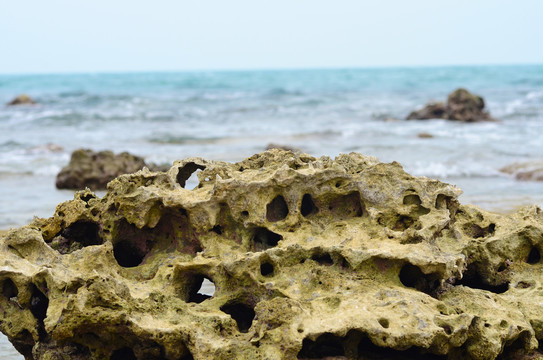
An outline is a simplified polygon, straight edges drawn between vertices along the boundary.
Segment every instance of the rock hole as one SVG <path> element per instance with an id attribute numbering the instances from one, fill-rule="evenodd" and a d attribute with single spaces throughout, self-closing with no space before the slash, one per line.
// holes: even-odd
<path id="1" fill-rule="evenodd" d="M 360 196 L 360 192 L 352 192 L 352 193 L 338 197 L 330 201 L 328 208 L 332 213 L 338 217 L 342 218 L 355 217 L 359 217 L 363 216 L 365 210 Z"/>
<path id="2" fill-rule="evenodd" d="M 305 338 L 302 344 L 302 348 L 296 357 L 299 359 L 320 359 L 328 357 L 334 357 L 345 356 L 345 351 L 342 342 L 342 338 L 330 333 L 324 333 L 315 340 Z"/>
<path id="3" fill-rule="evenodd" d="M 267 206 L 267 210 L 266 217 L 269 222 L 274 222 L 282 220 L 287 217 L 289 211 L 288 206 L 283 196 L 279 195 L 274 198 Z"/>
<path id="4" fill-rule="evenodd" d="M 455 285 L 460 285 L 472 288 L 477 289 L 488 291 L 498 294 L 504 293 L 508 290 L 509 286 L 509 282 L 505 282 L 500 284 L 494 285 L 489 283 L 487 279 L 482 276 L 476 266 L 472 263 L 473 264 L 469 264 L 466 270 L 463 275 L 462 279 L 456 282 Z"/>
<path id="5" fill-rule="evenodd" d="M 392 228 L 392 230 L 399 231 L 403 231 L 411 227 L 415 222 L 415 220 L 410 217 L 406 215 L 400 215 L 397 220 L 394 224 Z"/>
<path id="6" fill-rule="evenodd" d="M 444 331 L 447 335 L 451 335 L 453 331 L 452 332 L 452 328 L 448 325 L 443 325 L 440 327 L 442 327 Z"/>
<path id="7" fill-rule="evenodd" d="M 389 328 L 389 320 L 384 318 L 380 318 L 378 321 L 380 325 L 384 328 Z"/>
<path id="8" fill-rule="evenodd" d="M 306 217 L 310 215 L 318 212 L 318 208 L 315 205 L 311 195 L 310 194 L 306 194 L 302 196 L 301 208 L 301 212 L 302 216 Z"/>
<path id="9" fill-rule="evenodd" d="M 19 296 L 18 295 L 18 290 L 16 286 L 12 280 L 8 278 L 4 280 L 2 287 L 2 294 L 8 299 Z"/>
<path id="10" fill-rule="evenodd" d="M 440 285 L 439 276 L 433 273 L 429 274 L 424 274 L 421 269 L 417 266 L 407 263 L 401 269 L 399 274 L 399 278 L 402 284 L 407 287 L 414 288 L 418 290 L 428 294 L 434 296 L 436 291 Z"/>
<path id="11" fill-rule="evenodd" d="M 496 224 L 492 223 L 487 227 L 487 230 L 489 234 L 494 234 L 495 232 Z"/>
<path id="12" fill-rule="evenodd" d="M 438 194 L 436 198 L 435 205 L 436 209 L 443 210 L 447 209 L 449 208 L 449 204 L 451 200 L 451 197 L 443 194 Z"/>
<path id="13" fill-rule="evenodd" d="M 502 352 L 502 356 L 499 358 L 506 359 L 541 359 L 541 357 L 534 354 L 536 356 L 521 356 L 524 354 L 530 349 L 530 342 L 532 336 L 528 330 L 523 330 L 517 337 L 506 342 Z"/>
<path id="14" fill-rule="evenodd" d="M 97 197 L 92 193 L 87 193 L 80 197 L 81 200 L 87 203 L 92 199 L 94 199 Z"/>
<path id="15" fill-rule="evenodd" d="M 254 251 L 258 252 L 259 251 L 264 251 L 271 248 L 277 246 L 279 241 L 284 238 L 280 235 L 271 231 L 266 228 L 257 228 L 254 236 L 253 241 Z"/>
<path id="16" fill-rule="evenodd" d="M 406 205 L 421 205 L 422 202 L 421 201 L 420 197 L 417 195 L 412 194 L 410 195 L 406 195 L 403 199 L 403 204 Z"/>
<path id="17" fill-rule="evenodd" d="M 539 250 L 538 248 L 534 246 L 530 251 L 526 260 L 527 263 L 530 264 L 535 264 L 539 263 L 541 259 L 541 255 Z"/>
<path id="18" fill-rule="evenodd" d="M 483 228 L 477 224 L 473 223 L 468 223 L 463 226 L 463 229 L 466 234 L 467 235 L 472 237 L 473 238 L 482 238 L 493 234 L 495 230 L 495 224 L 491 224 L 487 227 Z"/>
<path id="19" fill-rule="evenodd" d="M 178 172 L 176 178 L 181 187 L 185 188 L 187 181 L 197 170 L 204 170 L 206 167 L 202 165 L 197 164 L 193 162 L 186 163 L 183 167 L 178 169 Z M 191 184 L 193 181 L 197 187 L 198 181 L 196 177 L 196 180 L 192 179 L 190 179 Z"/>
<path id="20" fill-rule="evenodd" d="M 222 227 L 220 225 L 216 225 L 209 231 L 211 231 L 219 235 L 223 234 L 222 233 Z"/>
<path id="21" fill-rule="evenodd" d="M 378 346 L 372 343 L 372 342 L 368 337 L 364 336 L 359 342 L 357 347 L 358 359 L 378 359 L 401 360 L 410 360 L 414 359 L 421 360 L 443 360 L 447 359 L 447 355 L 440 356 L 427 353 L 426 350 L 416 347 L 412 347 L 406 350 L 397 350 Z"/>
<path id="22" fill-rule="evenodd" d="M 110 358 L 110 360 L 137 360 L 137 359 L 132 349 L 128 348 L 129 347 L 124 347 L 113 352 Z"/>
<path id="23" fill-rule="evenodd" d="M 242 211 L 241 213 L 241 217 L 246 218 L 250 215 L 249 214 L 248 211 Z"/>
<path id="24" fill-rule="evenodd" d="M 315 341 L 307 338 L 303 340 L 302 347 L 296 358 L 303 359 L 320 359 L 328 357 L 332 357 L 345 356 L 345 351 L 342 342 L 342 338 L 330 333 L 321 334 Z"/>
<path id="25" fill-rule="evenodd" d="M 72 242 L 77 242 L 84 246 L 100 245 L 103 244 L 103 240 L 99 237 L 99 225 L 94 222 L 90 221 L 83 220 L 79 220 L 69 226 L 61 232 L 61 235 Z"/>
<path id="26" fill-rule="evenodd" d="M 30 310 L 36 319 L 43 324 L 43 322 L 47 315 L 47 311 L 49 303 L 48 297 L 40 291 L 37 286 L 33 284 L 32 289 L 30 303 Z"/>
<path id="27" fill-rule="evenodd" d="M 189 292 L 188 302 L 196 303 L 200 303 L 210 298 L 214 295 L 216 289 L 214 284 L 209 278 L 202 276 L 197 276 L 192 287 Z"/>
<path id="28" fill-rule="evenodd" d="M 531 282 L 519 281 L 515 286 L 515 288 L 524 289 L 529 288 L 535 286 L 535 284 Z"/>
<path id="29" fill-rule="evenodd" d="M 314 254 L 311 259 L 317 262 L 321 265 L 330 266 L 334 263 L 330 255 L 331 254 L 326 253 L 322 254 Z"/>
<path id="30" fill-rule="evenodd" d="M 26 329 L 24 329 L 13 338 L 12 337 L 11 341 L 15 349 L 25 357 L 25 359 L 33 359 L 32 350 L 35 344 L 32 334 Z M 6 344 L 8 343 L 6 338 Z"/>
<path id="31" fill-rule="evenodd" d="M 266 276 L 273 276 L 274 274 L 274 266 L 270 262 L 266 262 L 261 264 L 260 269 L 261 275 Z"/>
<path id="32" fill-rule="evenodd" d="M 430 209 L 426 208 L 422 206 L 418 206 L 417 213 L 417 215 L 421 216 L 430 213 Z"/>
<path id="33" fill-rule="evenodd" d="M 232 303 L 221 306 L 220 310 L 227 314 L 231 316 L 237 324 L 238 330 L 243 333 L 247 333 L 252 324 L 252 322 L 255 317 L 255 313 L 253 308 L 247 305 L 240 303 Z"/>
<path id="34" fill-rule="evenodd" d="M 125 267 L 135 267 L 141 264 L 143 260 L 146 255 L 146 251 L 129 240 L 120 240 L 113 245 L 114 256 L 120 266 Z"/>

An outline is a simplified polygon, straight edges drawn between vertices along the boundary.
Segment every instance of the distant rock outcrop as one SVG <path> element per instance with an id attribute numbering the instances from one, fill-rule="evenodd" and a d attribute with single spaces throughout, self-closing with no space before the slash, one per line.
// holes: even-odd
<path id="1" fill-rule="evenodd" d="M 538 160 L 540 161 L 535 161 L 519 163 L 515 163 L 507 166 L 499 170 L 502 172 L 513 175 L 517 180 L 526 181 L 543 181 L 543 160 Z"/>
<path id="2" fill-rule="evenodd" d="M 422 109 L 410 113 L 407 118 L 409 120 L 444 119 L 456 121 L 467 122 L 495 121 L 488 112 L 484 111 L 485 105 L 484 99 L 477 95 L 471 93 L 465 89 L 461 88 L 449 93 L 447 103 L 439 102 L 432 102 L 428 104 Z"/>
<path id="3" fill-rule="evenodd" d="M 117 360 L 344 359 L 440 359 L 473 360 L 542 359 L 543 334 L 543 211 L 534 205 L 511 215 L 501 215 L 458 203 L 459 189 L 436 180 L 411 176 L 397 163 L 384 164 L 374 158 L 355 153 L 320 158 L 274 149 L 233 164 L 192 157 L 175 163 L 167 172 L 140 171 L 119 177 L 108 184 L 108 192 L 102 198 L 87 190 L 76 193 L 73 200 L 58 205 L 53 216 L 7 232 L 0 239 L 0 329 L 26 359 Z M 184 188 L 187 179 L 198 169 L 199 185 L 193 190 Z M 214 285 L 214 291 L 204 291 L 205 283 Z"/>
<path id="4" fill-rule="evenodd" d="M 277 149 L 295 152 L 296 153 L 300 153 L 301 151 L 300 149 L 289 145 L 285 145 L 273 143 L 269 143 L 266 147 L 266 150 Z"/>
<path id="5" fill-rule="evenodd" d="M 21 94 L 14 98 L 13 100 L 6 104 L 9 106 L 22 105 L 33 105 L 37 103 L 28 95 L 26 94 Z"/>
<path id="6" fill-rule="evenodd" d="M 56 179 L 56 187 L 60 189 L 70 189 L 81 190 L 87 187 L 93 190 L 105 189 L 108 182 L 120 175 L 135 172 L 142 169 L 144 166 L 156 170 L 160 168 L 153 164 L 146 164 L 143 158 L 126 152 L 115 154 L 111 151 L 103 151 L 97 152 L 87 149 L 78 149 L 72 153 L 71 159 L 68 165 L 61 170 Z"/>

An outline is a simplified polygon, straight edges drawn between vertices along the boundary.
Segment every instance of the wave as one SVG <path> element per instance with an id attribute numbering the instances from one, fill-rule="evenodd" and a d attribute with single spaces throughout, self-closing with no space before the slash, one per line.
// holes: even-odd
<path id="1" fill-rule="evenodd" d="M 472 162 L 449 164 L 451 163 L 435 162 L 429 162 L 417 161 L 412 166 L 406 165 L 405 167 L 407 172 L 411 173 L 418 176 L 424 176 L 432 178 L 448 179 L 461 177 L 466 178 L 485 178 L 506 177 L 498 170 L 483 164 Z"/>
<path id="2" fill-rule="evenodd" d="M 201 138 L 190 136 L 179 136 L 168 134 L 161 134 L 153 136 L 147 138 L 147 142 L 158 144 L 178 145 L 191 144 L 211 144 L 216 143 L 222 140 L 226 140 L 226 138 L 216 137 L 205 137 Z"/>

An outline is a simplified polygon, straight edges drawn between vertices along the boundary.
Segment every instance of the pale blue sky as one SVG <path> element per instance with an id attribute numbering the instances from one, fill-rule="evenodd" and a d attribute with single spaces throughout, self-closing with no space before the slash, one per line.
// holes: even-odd
<path id="1" fill-rule="evenodd" d="M 543 63 L 543 0 L 459 0 L 453 1 L 431 0 L 272 0 L 147 0 L 46 0 L 0 1 L 0 73 L 73 72 L 180 70 L 349 67 Z"/>

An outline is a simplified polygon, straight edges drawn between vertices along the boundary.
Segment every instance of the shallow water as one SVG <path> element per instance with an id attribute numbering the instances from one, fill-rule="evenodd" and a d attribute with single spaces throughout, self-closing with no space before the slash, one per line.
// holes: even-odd
<path id="1" fill-rule="evenodd" d="M 261 151 L 271 142 L 293 146 L 316 156 L 355 151 L 374 156 L 385 162 L 398 161 L 412 174 L 437 178 L 463 188 L 462 203 L 475 203 L 488 210 L 508 212 L 522 205 L 543 204 L 543 183 L 515 181 L 511 176 L 499 172 L 500 168 L 511 163 L 543 159 L 543 66 L 504 66 L 500 67 L 465 67 L 223 72 L 0 76 L 0 105 L 20 93 L 28 93 L 40 103 L 36 106 L 0 107 L 0 230 L 27 224 L 34 216 L 49 217 L 57 204 L 73 197 L 73 192 L 54 188 L 55 174 L 68 162 L 72 150 L 82 147 L 100 150 L 128 151 L 145 157 L 147 161 L 165 163 L 191 156 L 237 161 Z M 495 123 L 462 124 L 448 121 L 404 121 L 409 112 L 424 105 L 429 100 L 445 100 L 448 93 L 461 86 L 483 96 L 492 115 L 502 121 Z M 433 138 L 419 138 L 419 133 L 430 133 Z M 0 351 L 0 358 L 8 356 Z"/>

